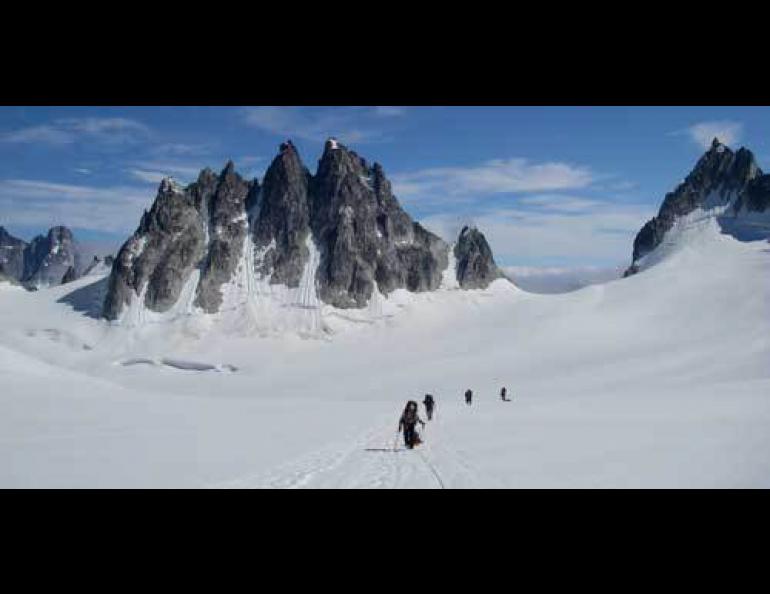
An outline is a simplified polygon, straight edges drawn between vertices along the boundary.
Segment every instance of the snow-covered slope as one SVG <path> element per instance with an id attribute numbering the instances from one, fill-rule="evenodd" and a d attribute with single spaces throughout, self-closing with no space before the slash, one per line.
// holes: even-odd
<path id="1" fill-rule="evenodd" d="M 485 291 L 441 290 L 425 294 L 395 293 L 379 302 L 384 315 L 345 319 L 331 309 L 320 319 L 335 327 L 327 339 L 303 338 L 295 333 L 249 333 L 240 318 L 212 325 L 204 315 L 138 326 L 113 325 L 88 315 L 104 290 L 105 280 L 91 277 L 35 293 L 0 290 L 0 486 L 445 487 L 769 487 L 770 476 L 770 244 L 740 241 L 721 233 L 713 217 L 680 226 L 656 252 L 657 263 L 642 274 L 560 295 L 533 295 L 498 280 Z M 426 428 L 424 448 L 413 451 L 375 451 L 392 448 L 399 414 L 408 397 L 420 400 L 429 391 L 437 400 L 436 419 Z M 461 397 L 467 387 L 474 389 L 474 404 L 467 408 Z M 497 395 L 505 384 L 514 402 L 502 403 Z M 287 295 L 284 305 L 303 301 Z M 226 295 L 237 302 L 236 289 Z"/>

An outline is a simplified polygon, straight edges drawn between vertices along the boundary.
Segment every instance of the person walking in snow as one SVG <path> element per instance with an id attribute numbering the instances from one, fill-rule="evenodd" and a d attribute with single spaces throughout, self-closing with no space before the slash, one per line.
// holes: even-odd
<path id="1" fill-rule="evenodd" d="M 500 393 L 502 401 L 510 401 L 507 397 L 507 391 L 506 387 L 503 387 Z"/>
<path id="2" fill-rule="evenodd" d="M 419 418 L 417 402 L 409 400 L 400 418 L 398 431 L 403 431 L 405 445 L 408 449 L 412 449 L 416 443 L 420 443 L 419 437 L 415 429 L 418 422 L 424 427 L 425 423 Z"/>
<path id="3" fill-rule="evenodd" d="M 471 389 L 467 389 L 465 393 L 465 398 L 466 404 L 471 405 L 472 397 L 472 391 Z"/>
<path id="4" fill-rule="evenodd" d="M 432 420 L 433 413 L 435 402 L 431 394 L 426 394 L 423 403 L 425 407 L 428 420 Z"/>

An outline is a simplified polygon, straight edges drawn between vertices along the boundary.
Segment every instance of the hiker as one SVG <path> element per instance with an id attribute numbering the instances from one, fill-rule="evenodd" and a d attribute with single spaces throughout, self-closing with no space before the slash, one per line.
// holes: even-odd
<path id="1" fill-rule="evenodd" d="M 471 389 L 467 389 L 465 393 L 465 398 L 466 404 L 470 405 L 472 400 L 472 393 Z"/>
<path id="2" fill-rule="evenodd" d="M 433 413 L 435 402 L 431 394 L 426 394 L 423 403 L 425 407 L 428 420 L 432 420 Z"/>
<path id="3" fill-rule="evenodd" d="M 503 387 L 500 393 L 502 401 L 510 401 L 507 397 L 507 391 L 506 387 Z"/>
<path id="4" fill-rule="evenodd" d="M 415 444 L 419 444 L 420 440 L 415 428 L 418 421 L 424 428 L 425 424 L 419 417 L 417 402 L 409 400 L 399 421 L 399 431 L 403 430 L 405 444 L 408 449 L 412 449 Z"/>

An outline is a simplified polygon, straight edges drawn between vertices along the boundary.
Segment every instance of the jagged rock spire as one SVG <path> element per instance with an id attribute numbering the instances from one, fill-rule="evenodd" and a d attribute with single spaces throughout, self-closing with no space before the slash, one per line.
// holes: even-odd
<path id="1" fill-rule="evenodd" d="M 756 187 L 763 175 L 752 152 L 744 147 L 735 152 L 723 144 L 715 136 L 709 149 L 703 154 L 687 177 L 674 191 L 667 194 L 656 217 L 647 222 L 635 237 L 631 267 L 625 272 L 626 277 L 639 271 L 638 261 L 656 248 L 673 226 L 676 220 L 689 214 L 700 207 L 705 209 L 728 208 L 734 213 L 740 211 L 747 195 Z"/>
<path id="2" fill-rule="evenodd" d="M 475 227 L 465 226 L 461 231 L 454 249 L 457 266 L 456 275 L 461 288 L 472 289 L 486 288 L 493 281 L 503 277 L 493 258 L 492 251 L 483 234 Z"/>
<path id="3" fill-rule="evenodd" d="M 181 290 L 195 269 L 200 272 L 194 304 L 207 312 L 217 312 L 222 304 L 222 285 L 233 280 L 237 266 L 252 252 L 246 240 L 250 234 L 253 245 L 253 261 L 247 261 L 257 274 L 271 283 L 297 288 L 306 271 L 312 252 L 321 262 L 314 271 L 316 295 L 324 302 L 340 308 L 364 307 L 377 290 L 384 295 L 401 288 L 414 292 L 436 290 L 448 265 L 449 245 L 416 222 L 402 209 L 380 164 L 372 165 L 334 138 L 327 139 L 315 175 L 310 175 L 291 139 L 282 142 L 261 183 L 243 181 L 230 160 L 218 176 L 209 169 L 202 170 L 196 182 L 183 189 L 167 178 L 162 181 L 153 207 L 143 215 L 139 228 L 120 250 L 112 270 L 103 314 L 109 319 L 117 319 L 128 303 L 144 294 L 144 306 L 158 312 L 165 311 L 180 298 Z M 477 232 L 460 255 L 464 271 L 461 284 L 466 287 L 485 286 L 499 275 L 483 235 Z"/>

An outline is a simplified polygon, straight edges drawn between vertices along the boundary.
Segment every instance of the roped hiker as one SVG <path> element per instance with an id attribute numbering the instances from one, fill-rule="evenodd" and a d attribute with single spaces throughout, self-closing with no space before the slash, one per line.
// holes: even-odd
<path id="1" fill-rule="evenodd" d="M 500 394 L 501 396 L 502 401 L 510 401 L 507 397 L 507 391 L 506 387 L 502 387 Z"/>
<path id="2" fill-rule="evenodd" d="M 418 434 L 415 430 L 415 426 L 419 422 L 424 428 L 425 424 L 419 417 L 418 412 L 418 405 L 416 401 L 408 401 L 399 421 L 399 431 L 403 430 L 405 446 L 409 449 L 413 449 L 414 445 L 418 445 L 421 441 Z"/>
<path id="3" fill-rule="evenodd" d="M 467 389 L 465 393 L 465 398 L 466 404 L 471 405 L 472 397 L 472 391 L 471 389 Z"/>
<path id="4" fill-rule="evenodd" d="M 432 420 L 433 413 L 435 402 L 431 394 L 426 394 L 423 403 L 425 407 L 428 421 Z"/>

